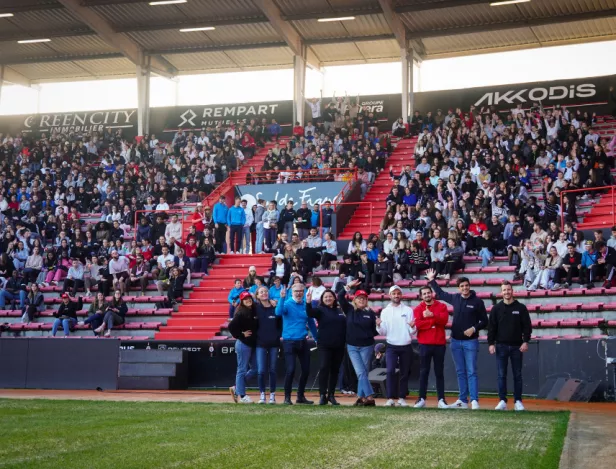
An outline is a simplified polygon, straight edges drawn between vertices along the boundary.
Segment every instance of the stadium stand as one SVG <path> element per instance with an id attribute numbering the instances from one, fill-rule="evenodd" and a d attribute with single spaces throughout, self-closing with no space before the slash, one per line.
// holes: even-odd
<path id="1" fill-rule="evenodd" d="M 234 281 L 240 279 L 247 290 L 260 281 L 276 289 L 278 276 L 287 285 L 299 279 L 318 288 L 319 284 L 336 289 L 358 277 L 377 311 L 387 303 L 382 288 L 394 282 L 404 288 L 405 299 L 417 300 L 417 287 L 426 284 L 421 274 L 429 265 L 439 270 L 440 285 L 453 289 L 456 275 L 466 275 L 489 310 L 498 299 L 500 281 L 513 278 L 518 295 L 530 307 L 536 339 L 600 337 L 616 324 L 616 289 L 612 289 L 616 236 L 603 240 L 603 233 L 583 234 L 582 229 L 609 227 L 612 211 L 610 189 L 591 190 L 613 185 L 615 120 L 565 110 L 535 109 L 525 115 L 497 115 L 485 109 L 466 112 L 451 112 L 440 120 L 416 115 L 408 127 L 376 130 L 369 124 L 332 127 L 328 135 L 322 122 L 316 122 L 314 139 L 279 137 L 275 130 L 257 123 L 210 128 L 199 135 L 178 131 L 171 142 L 159 142 L 154 135 L 128 142 L 121 133 L 52 135 L 33 142 L 27 135 L 0 135 L 2 238 L 0 245 L 0 318 L 10 336 L 47 337 L 55 322 L 61 333 L 64 319 L 72 337 L 93 337 L 104 334 L 125 339 L 204 340 L 225 339 Z M 285 233 L 285 224 L 298 219 L 297 212 L 273 206 L 275 244 L 256 247 L 256 233 L 264 207 L 242 208 L 250 242 L 241 247 L 242 254 L 230 254 L 228 231 L 217 223 L 217 205 L 221 195 L 233 196 L 235 184 L 283 183 L 310 177 L 312 172 L 327 181 L 351 174 L 366 186 L 363 201 L 372 203 L 373 212 L 361 205 L 341 231 L 337 246 L 331 233 L 322 237 L 320 216 L 310 217 L 311 235 Z M 572 242 L 582 268 L 568 261 L 567 244 Z M 79 298 L 83 303 L 73 318 L 67 308 Z M 123 292 L 121 304 L 111 303 L 115 287 Z M 104 304 L 91 306 L 99 290 L 106 296 Z M 560 190 L 583 190 L 565 193 L 563 207 L 559 203 Z M 569 282 L 563 264 L 574 270 Z M 343 103 L 332 101 L 340 115 Z M 30 287 L 39 284 L 40 294 Z"/>

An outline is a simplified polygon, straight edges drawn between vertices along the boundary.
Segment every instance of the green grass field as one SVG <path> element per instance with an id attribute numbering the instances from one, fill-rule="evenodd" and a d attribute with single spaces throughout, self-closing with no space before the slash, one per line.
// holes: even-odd
<path id="1" fill-rule="evenodd" d="M 19 400 L 0 400 L 0 468 L 80 468 L 145 468 L 268 468 L 416 468 L 523 469 L 558 468 L 569 413 L 499 413 L 491 411 L 429 410 L 342 407 L 338 408 L 268 406 L 221 404 Z"/>

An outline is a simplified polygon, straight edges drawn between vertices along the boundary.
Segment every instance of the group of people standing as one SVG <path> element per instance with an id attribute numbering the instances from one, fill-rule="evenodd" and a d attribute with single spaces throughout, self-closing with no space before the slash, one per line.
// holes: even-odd
<path id="1" fill-rule="evenodd" d="M 438 408 L 470 408 L 479 409 L 477 366 L 480 329 L 488 328 L 489 354 L 496 354 L 497 364 L 499 403 L 496 410 L 507 410 L 507 369 L 510 361 L 513 373 L 515 410 L 525 410 L 522 401 L 522 356 L 527 351 L 532 331 L 530 316 L 525 305 L 514 299 L 511 283 L 504 281 L 501 287 L 503 300 L 493 308 L 489 320 L 483 302 L 470 287 L 468 279 L 461 277 L 457 282 L 459 293 L 454 294 L 443 291 L 435 280 L 436 272 L 428 269 L 426 276 L 430 283 L 419 290 L 421 301 L 414 309 L 402 302 L 403 292 L 396 284 L 389 289 L 390 303 L 377 315 L 368 305 L 368 294 L 360 289 L 349 295 L 360 283 L 359 279 L 351 282 L 338 292 L 326 288 L 317 302 L 303 283 L 293 283 L 290 296 L 283 286 L 278 300 L 271 300 L 267 286 L 260 286 L 254 294 L 244 290 L 228 329 L 236 340 L 237 367 L 236 382 L 231 391 L 234 402 L 253 403 L 246 391 L 246 381 L 257 376 L 260 395 L 259 403 L 266 403 L 266 377 L 269 376 L 269 404 L 275 404 L 277 356 L 281 347 L 285 361 L 284 404 L 293 405 L 291 398 L 297 360 L 301 368 L 295 404 L 314 404 L 305 395 L 312 350 L 308 341 L 308 330 L 315 341 L 319 364 L 319 405 L 338 405 L 335 390 L 342 362 L 347 352 L 358 380 L 356 406 L 375 406 L 374 391 L 368 378 L 376 336 L 384 336 L 386 341 L 385 364 L 387 371 L 387 406 L 407 407 L 408 383 L 413 353 L 412 342 L 415 338 L 419 344 L 419 395 L 414 408 L 425 408 L 430 368 L 435 370 Z M 446 349 L 446 329 L 449 319 L 448 307 L 440 299 L 453 306 L 450 347 L 457 375 L 460 396 L 452 405 L 447 404 L 444 393 L 444 365 Z"/>

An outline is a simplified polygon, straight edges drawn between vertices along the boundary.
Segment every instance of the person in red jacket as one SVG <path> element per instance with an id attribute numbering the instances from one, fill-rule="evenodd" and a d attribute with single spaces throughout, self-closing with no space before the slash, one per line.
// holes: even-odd
<path id="1" fill-rule="evenodd" d="M 419 397 L 414 407 L 419 408 L 425 407 L 428 379 L 431 361 L 434 361 L 434 370 L 438 400 L 438 408 L 448 408 L 444 395 L 444 363 L 446 343 L 445 327 L 449 318 L 449 313 L 445 304 L 434 299 L 433 290 L 428 286 L 424 286 L 419 291 L 422 301 L 414 310 L 414 314 L 417 331 L 417 339 L 419 343 L 420 366 L 419 383 Z"/>
<path id="2" fill-rule="evenodd" d="M 304 136 L 304 127 L 299 124 L 301 123 L 297 122 L 296 122 L 292 132 L 293 136 L 297 137 L 298 138 Z"/>

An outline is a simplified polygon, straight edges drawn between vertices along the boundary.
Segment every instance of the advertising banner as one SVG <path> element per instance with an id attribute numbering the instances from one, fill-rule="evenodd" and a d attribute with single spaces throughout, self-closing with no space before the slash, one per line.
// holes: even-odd
<path id="1" fill-rule="evenodd" d="M 236 191 L 239 197 L 248 201 L 248 207 L 252 207 L 258 199 L 263 199 L 267 201 L 276 200 L 281 208 L 285 206 L 289 200 L 293 200 L 295 209 L 300 208 L 301 204 L 305 201 L 311 209 L 314 204 L 321 204 L 327 201 L 336 202 L 338 196 L 346 184 L 345 182 L 309 183 L 268 184 L 258 185 L 244 185 L 236 186 Z"/>
<path id="2" fill-rule="evenodd" d="M 161 134 L 165 138 L 169 137 L 180 128 L 185 130 L 200 131 L 208 126 L 215 127 L 219 121 L 224 125 L 244 121 L 249 122 L 253 119 L 258 122 L 265 118 L 268 124 L 275 118 L 277 123 L 281 125 L 284 134 L 291 135 L 293 105 L 292 100 L 286 101 L 274 101 L 250 103 L 185 106 L 175 107 L 151 108 L 150 129 L 157 134 Z"/>

